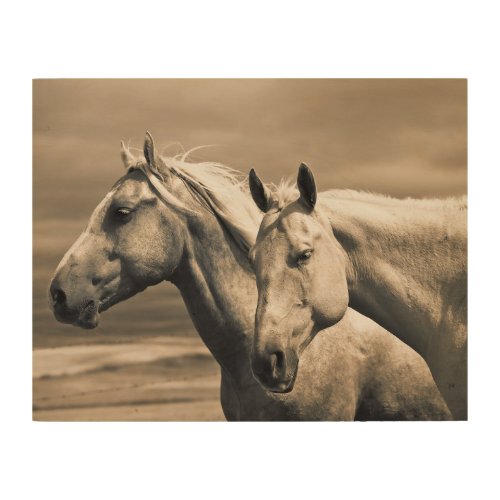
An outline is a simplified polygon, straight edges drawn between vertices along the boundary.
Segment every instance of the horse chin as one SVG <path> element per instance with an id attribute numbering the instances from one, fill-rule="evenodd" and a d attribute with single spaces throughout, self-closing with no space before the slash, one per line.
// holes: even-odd
<path id="1" fill-rule="evenodd" d="M 267 388 L 270 392 L 278 394 L 285 394 L 289 393 L 293 390 L 297 376 L 298 372 L 298 363 L 295 368 L 292 377 L 287 380 L 280 381 L 274 383 L 273 387 L 269 387 Z"/>
<path id="2" fill-rule="evenodd" d="M 88 302 L 82 310 L 77 320 L 72 325 L 85 329 L 93 329 L 97 327 L 99 323 L 100 317 L 98 305 L 94 300 Z"/>
<path id="3" fill-rule="evenodd" d="M 293 381 L 287 382 L 282 382 L 278 383 L 275 387 L 267 389 L 271 392 L 277 394 L 286 394 L 292 391 L 294 386 L 294 379 L 291 380 Z"/>

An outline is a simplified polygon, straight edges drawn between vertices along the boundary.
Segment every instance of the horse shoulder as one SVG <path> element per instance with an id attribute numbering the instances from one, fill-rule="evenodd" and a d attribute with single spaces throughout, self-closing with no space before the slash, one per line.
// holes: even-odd
<path id="1" fill-rule="evenodd" d="M 363 373 L 364 372 L 359 414 L 357 418 L 366 418 L 368 414 L 383 415 L 383 419 L 420 420 L 451 420 L 451 414 L 435 383 L 428 366 L 420 355 L 404 343 L 374 322 L 357 313 L 352 315 L 351 322 L 351 328 L 361 328 L 362 333 L 361 337 L 366 343 L 364 351 L 368 353 L 364 361 Z"/>

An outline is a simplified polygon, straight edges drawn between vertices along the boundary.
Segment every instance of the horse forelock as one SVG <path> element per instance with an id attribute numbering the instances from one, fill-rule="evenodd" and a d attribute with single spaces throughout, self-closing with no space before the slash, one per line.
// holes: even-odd
<path id="1" fill-rule="evenodd" d="M 294 180 L 282 178 L 278 184 L 279 185 L 269 185 L 272 195 L 273 201 L 272 199 L 273 206 L 276 210 L 280 211 L 292 202 L 296 201 L 299 196 L 299 193 Z"/>

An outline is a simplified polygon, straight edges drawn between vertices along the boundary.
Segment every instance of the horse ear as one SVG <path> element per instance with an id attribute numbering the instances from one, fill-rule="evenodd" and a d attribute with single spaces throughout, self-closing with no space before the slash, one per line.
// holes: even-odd
<path id="1" fill-rule="evenodd" d="M 300 194 L 300 198 L 305 204 L 308 208 L 313 209 L 315 206 L 317 199 L 317 191 L 315 181 L 312 172 L 306 164 L 302 163 L 300 164 L 297 180 L 297 184 Z"/>
<path id="2" fill-rule="evenodd" d="M 143 151 L 144 151 L 144 155 L 147 162 L 150 167 L 154 167 L 155 163 L 155 149 L 153 137 L 149 131 L 147 131 L 146 134 Z"/>
<path id="3" fill-rule="evenodd" d="M 122 140 L 121 143 L 121 158 L 124 165 L 126 169 L 130 168 L 131 167 L 137 163 L 137 161 L 130 151 L 126 146 Z"/>
<path id="4" fill-rule="evenodd" d="M 260 210 L 265 213 L 269 209 L 270 205 L 270 194 L 269 190 L 262 182 L 252 167 L 249 174 L 249 185 L 251 194 L 253 199 Z"/>

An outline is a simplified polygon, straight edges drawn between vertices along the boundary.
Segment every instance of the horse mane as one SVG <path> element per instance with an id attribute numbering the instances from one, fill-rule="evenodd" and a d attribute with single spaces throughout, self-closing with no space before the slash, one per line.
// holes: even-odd
<path id="1" fill-rule="evenodd" d="M 365 191 L 360 191 L 349 189 L 332 189 L 318 193 L 320 197 L 326 200 L 333 198 L 344 200 L 355 200 L 374 204 L 393 205 L 405 204 L 407 206 L 412 206 L 433 209 L 442 209 L 467 210 L 467 196 L 451 197 L 441 199 L 439 198 L 420 198 L 422 199 L 408 198 L 400 199 L 381 194 Z M 290 179 L 282 179 L 277 186 L 269 185 L 274 203 L 279 211 L 288 205 L 298 199 L 299 193 L 294 180 Z"/>
<path id="2" fill-rule="evenodd" d="M 171 157 L 161 155 L 154 169 L 142 158 L 138 159 L 135 165 L 131 166 L 127 171 L 142 170 L 162 197 L 164 201 L 174 208 L 182 211 L 193 212 L 184 203 L 167 190 L 164 181 L 169 175 L 173 175 L 181 179 L 200 207 L 207 209 L 217 218 L 228 231 L 242 250 L 246 252 L 255 244 L 256 236 L 263 216 L 254 203 L 249 193 L 247 177 L 230 167 L 216 162 L 193 162 L 188 160 L 189 155 L 198 147 L 183 153 Z"/>
<path id="3" fill-rule="evenodd" d="M 333 198 L 345 200 L 355 200 L 369 203 L 385 205 L 399 205 L 403 204 L 407 206 L 415 206 L 415 208 L 443 209 L 444 210 L 450 209 L 463 210 L 467 210 L 467 195 L 455 197 L 439 198 L 396 198 L 386 195 L 365 191 L 360 191 L 349 189 L 331 189 L 320 194 L 325 198 Z"/>

